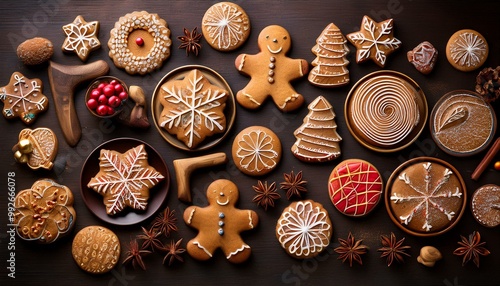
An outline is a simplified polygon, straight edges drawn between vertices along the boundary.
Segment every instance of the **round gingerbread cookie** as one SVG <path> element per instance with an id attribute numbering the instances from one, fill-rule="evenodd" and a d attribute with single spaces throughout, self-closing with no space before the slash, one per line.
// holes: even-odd
<path id="1" fill-rule="evenodd" d="M 203 35 L 207 43 L 213 48 L 219 51 L 231 51 L 241 46 L 247 39 L 250 33 L 250 21 L 248 16 L 244 10 L 237 4 L 229 2 L 221 2 L 213 5 L 206 11 L 202 20 L 202 29 Z"/>
<path id="2" fill-rule="evenodd" d="M 467 195 L 466 186 L 459 172 L 450 164 L 442 160 L 431 157 L 417 157 L 402 164 L 394 171 L 388 180 L 385 195 L 385 202 L 388 213 L 394 223 L 400 228 L 411 235 L 420 236 L 433 236 L 442 234 L 456 225 L 462 216 L 466 207 Z"/>
<path id="3" fill-rule="evenodd" d="M 451 65 L 458 70 L 466 72 L 475 70 L 484 64 L 488 56 L 489 48 L 485 38 L 477 31 L 468 29 L 456 31 L 450 38 L 446 47 L 446 56 Z"/>
<path id="4" fill-rule="evenodd" d="M 88 226 L 77 233 L 74 238 L 72 245 L 72 254 L 75 261 L 80 268 L 89 273 L 98 274 L 105 273 L 113 269 L 119 260 L 120 254 L 120 243 L 118 237 L 110 230 L 104 227 L 98 226 Z"/>
<path id="5" fill-rule="evenodd" d="M 251 126 L 241 131 L 234 139 L 232 147 L 232 157 L 237 168 L 245 174 L 256 176 L 267 174 L 276 168 L 281 158 L 282 152 L 281 142 L 276 134 L 268 128 L 261 126 Z"/>
<path id="6" fill-rule="evenodd" d="M 335 167 L 330 174 L 328 186 L 330 199 L 335 207 L 344 215 L 356 217 L 367 215 L 375 208 L 379 202 L 383 191 L 383 182 L 379 172 L 372 164 L 363 160 L 355 159 L 350 159 L 342 162 Z"/>
<path id="7" fill-rule="evenodd" d="M 287 208 L 285 208 L 277 223 L 276 230 L 276 236 L 281 245 L 290 256 L 301 259 L 311 258 L 316 256 L 324 250 L 329 245 L 332 233 L 332 224 L 327 211 L 321 204 L 311 200 L 292 202 Z"/>
<path id="8" fill-rule="evenodd" d="M 109 55 L 113 60 L 114 64 L 119 68 L 124 68 L 127 73 L 132 74 L 139 74 L 143 75 L 161 67 L 163 63 L 170 55 L 170 48 L 171 44 L 170 33 L 166 21 L 160 18 L 157 14 L 144 11 L 136 11 L 119 18 L 114 27 L 110 32 L 110 38 L 108 42 L 109 51 Z"/>
<path id="9" fill-rule="evenodd" d="M 495 227 L 500 225 L 500 186 L 493 184 L 489 184 L 481 187 L 477 189 L 474 193 L 472 197 L 471 206 L 472 213 L 476 220 L 482 225 L 486 227 Z"/>

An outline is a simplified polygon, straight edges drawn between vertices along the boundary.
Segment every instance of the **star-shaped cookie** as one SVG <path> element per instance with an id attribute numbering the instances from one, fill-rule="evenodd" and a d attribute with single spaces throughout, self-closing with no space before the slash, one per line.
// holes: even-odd
<path id="1" fill-rule="evenodd" d="M 348 34 L 347 39 L 357 48 L 356 59 L 356 63 L 361 63 L 371 59 L 378 65 L 381 67 L 385 67 L 387 56 L 396 50 L 401 46 L 402 42 L 393 36 L 393 19 L 388 19 L 379 23 L 375 22 L 369 17 L 365 15 L 363 18 L 360 31 Z"/>
<path id="2" fill-rule="evenodd" d="M 82 61 L 86 61 L 89 55 L 89 53 L 101 47 L 100 41 L 98 39 L 99 23 L 98 21 L 86 22 L 82 16 L 78 15 L 73 22 L 62 27 L 66 37 L 62 47 L 63 52 L 75 52 Z"/>
<path id="3" fill-rule="evenodd" d="M 39 79 L 29 79 L 19 72 L 14 72 L 11 77 L 10 81 L 6 86 L 0 87 L 0 100 L 5 104 L 2 113 L 6 119 L 10 119 L 18 117 L 26 124 L 32 124 L 36 118 L 37 114 L 46 110 L 48 106 L 48 101 L 46 96 L 42 94 L 42 81 Z"/>

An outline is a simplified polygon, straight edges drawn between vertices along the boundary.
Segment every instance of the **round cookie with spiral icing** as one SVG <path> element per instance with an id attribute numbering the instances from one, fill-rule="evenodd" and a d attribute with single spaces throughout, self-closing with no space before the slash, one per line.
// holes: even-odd
<path id="1" fill-rule="evenodd" d="M 333 169 L 330 175 L 328 184 L 329 196 L 334 206 L 343 214 L 349 216 L 358 217 L 368 215 L 379 203 L 383 190 L 383 182 L 379 172 L 372 164 L 363 160 L 355 159 L 350 159 L 342 162 Z"/>
<path id="2" fill-rule="evenodd" d="M 458 70 L 466 72 L 475 70 L 484 64 L 488 56 L 489 48 L 485 38 L 477 31 L 469 29 L 456 31 L 450 38 L 446 47 L 446 56 L 451 65 Z"/>
<path id="3" fill-rule="evenodd" d="M 276 228 L 276 236 L 283 249 L 292 257 L 300 259 L 305 259 L 315 257 L 324 250 L 329 245 L 333 229 L 332 224 L 327 211 L 320 203 L 310 200 L 304 200 L 291 203 L 283 212 L 278 220 Z"/>
<path id="4" fill-rule="evenodd" d="M 477 189 L 474 193 L 472 197 L 471 206 L 472 213 L 477 222 L 486 227 L 491 227 L 489 228 L 500 226 L 500 186 L 493 184 L 489 184 L 481 187 Z"/>
<path id="5" fill-rule="evenodd" d="M 170 31 L 165 20 L 161 18 L 157 14 L 144 11 L 136 11 L 121 17 L 110 32 L 110 38 L 108 42 L 109 51 L 109 55 L 113 60 L 114 64 L 119 68 L 124 68 L 127 73 L 144 75 L 160 68 L 165 60 L 170 56 L 170 48 L 171 44 Z"/>

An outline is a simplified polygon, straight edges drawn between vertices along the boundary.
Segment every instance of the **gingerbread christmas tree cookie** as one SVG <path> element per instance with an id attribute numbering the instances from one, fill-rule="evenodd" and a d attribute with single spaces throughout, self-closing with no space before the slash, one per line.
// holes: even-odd
<path id="1" fill-rule="evenodd" d="M 85 62 L 88 59 L 89 53 L 101 47 L 100 41 L 98 40 L 99 22 L 97 21 L 86 22 L 83 17 L 80 15 L 75 18 L 73 22 L 63 26 L 63 30 L 66 36 L 65 40 L 62 47 L 63 52 L 71 52 L 76 53 L 81 60 Z"/>
<path id="2" fill-rule="evenodd" d="M 32 124 L 38 114 L 45 111 L 48 107 L 48 101 L 46 96 L 42 92 L 43 85 L 41 80 L 36 78 L 34 79 L 29 79 L 19 72 L 14 72 L 11 77 L 10 81 L 6 86 L 0 87 L 0 99 L 4 104 L 3 111 L 2 113 L 6 119 L 10 119 L 18 117 L 26 124 Z"/>
<path id="3" fill-rule="evenodd" d="M 291 85 L 290 82 L 303 76 L 308 72 L 308 63 L 303 59 L 293 59 L 286 56 L 291 47 L 291 37 L 287 30 L 280 26 L 272 25 L 263 29 L 259 35 L 258 39 L 259 53 L 254 55 L 243 54 L 239 55 L 235 61 L 235 66 L 239 72 L 252 77 L 248 85 L 237 93 L 237 101 L 244 107 L 250 109 L 255 109 L 260 107 L 267 97 L 272 97 L 274 102 L 281 111 L 291 111 L 300 107 L 304 101 L 303 96 L 295 91 Z"/>
<path id="4" fill-rule="evenodd" d="M 339 143 L 342 139 L 336 131 L 337 126 L 335 120 L 335 114 L 331 105 L 323 96 L 319 96 L 308 106 L 309 111 L 302 124 L 299 128 L 295 130 L 294 135 L 297 140 L 291 148 L 293 155 L 302 161 L 311 162 L 320 162 L 329 161 L 339 157 L 341 153 Z"/>
<path id="5" fill-rule="evenodd" d="M 249 210 L 242 210 L 235 207 L 239 197 L 239 192 L 237 187 L 233 182 L 223 179 L 215 181 L 208 186 L 207 195 L 209 205 L 205 207 L 190 206 L 185 210 L 183 218 L 186 223 L 199 231 L 198 235 L 187 243 L 187 252 L 194 258 L 198 260 L 207 260 L 211 258 L 216 250 L 220 248 L 229 261 L 235 263 L 240 263 L 246 261 L 249 257 L 251 253 L 251 248 L 241 238 L 240 233 L 244 231 L 253 229 L 257 226 L 259 221 L 256 212 Z"/>
<path id="6" fill-rule="evenodd" d="M 360 31 L 348 34 L 347 39 L 357 48 L 356 59 L 356 63 L 361 63 L 371 59 L 381 67 L 385 67 L 387 56 L 396 50 L 401 46 L 402 42 L 393 36 L 393 19 L 388 19 L 379 23 L 375 22 L 368 16 L 364 16 L 361 25 Z"/>

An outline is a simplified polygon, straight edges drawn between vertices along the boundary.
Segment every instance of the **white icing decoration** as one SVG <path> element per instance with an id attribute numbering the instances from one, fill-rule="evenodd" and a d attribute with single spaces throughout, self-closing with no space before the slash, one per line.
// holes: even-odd
<path id="1" fill-rule="evenodd" d="M 248 211 L 249 221 L 249 225 L 252 230 L 254 228 L 252 216 L 252 212 L 250 211 Z"/>
<path id="2" fill-rule="evenodd" d="M 275 54 L 277 54 L 281 52 L 282 50 L 282 46 L 280 46 L 277 50 L 273 50 L 268 44 L 267 49 L 268 49 L 270 53 Z"/>
<path id="3" fill-rule="evenodd" d="M 226 258 L 229 259 L 231 258 L 231 256 L 238 254 L 238 253 L 243 251 L 245 249 L 250 249 L 250 246 L 249 246 L 245 244 L 244 244 L 238 249 L 237 249 L 229 254 Z"/>
<path id="4" fill-rule="evenodd" d="M 407 173 L 403 173 L 397 178 L 402 181 L 414 191 L 416 195 L 401 196 L 394 192 L 389 199 L 396 204 L 410 202 L 416 204 L 408 215 L 400 216 L 401 222 L 406 225 L 410 223 L 416 213 L 420 212 L 423 208 L 423 214 L 425 217 L 424 223 L 421 228 L 427 232 L 431 231 L 432 227 L 430 214 L 430 210 L 434 209 L 444 214 L 450 222 L 455 215 L 455 212 L 447 210 L 438 202 L 434 199 L 453 198 L 461 198 L 462 193 L 458 187 L 454 191 L 440 192 L 441 188 L 448 183 L 449 179 L 453 172 L 446 167 L 443 173 L 443 177 L 438 181 L 436 186 L 431 190 L 431 186 L 433 179 L 430 174 L 432 166 L 432 162 L 423 163 L 422 165 L 425 171 L 425 175 L 424 179 L 425 185 L 424 187 L 414 185 L 406 174 Z"/>
<path id="5" fill-rule="evenodd" d="M 17 86 L 20 88 L 15 88 L 16 94 L 7 93 L 5 86 L 0 90 L 0 100 L 5 101 L 8 97 L 9 99 L 10 106 L 15 107 L 19 107 L 14 110 L 18 111 L 18 108 L 22 108 L 23 112 L 27 113 L 32 109 L 25 105 L 30 104 L 34 104 L 38 110 L 43 111 L 45 108 L 46 100 L 47 100 L 45 96 L 41 96 L 38 101 L 29 98 L 30 95 L 37 96 L 37 92 L 41 92 L 41 87 L 36 80 L 30 80 L 31 88 L 26 82 L 24 76 L 18 74 L 14 74 L 15 81 L 13 87 Z M 11 117 L 15 115 L 13 108 L 7 108 L 3 110 L 6 117 Z M 23 120 L 28 122 L 33 119 L 25 116 Z"/>
<path id="6" fill-rule="evenodd" d="M 197 70 L 193 70 L 194 78 L 189 80 L 189 85 L 184 88 L 174 85 L 169 89 L 164 86 L 161 87 L 166 93 L 164 99 L 168 102 L 177 105 L 176 109 L 169 110 L 167 114 L 161 116 L 166 119 L 160 123 L 160 126 L 169 128 L 181 126 L 186 131 L 183 135 L 187 137 L 187 146 L 192 148 L 195 137 L 200 138 L 199 131 L 203 126 L 212 131 L 216 128 L 222 132 L 225 127 L 219 122 L 224 118 L 216 113 L 214 109 L 221 106 L 220 100 L 226 97 L 227 94 L 219 89 L 208 89 L 202 92 L 203 86 L 201 82 L 204 78 L 203 74 Z"/>
<path id="7" fill-rule="evenodd" d="M 243 135 L 238 143 L 238 148 L 236 154 L 240 161 L 241 166 L 247 170 L 253 172 L 259 172 L 265 169 L 273 169 L 277 163 L 278 153 L 273 148 L 273 140 L 270 135 L 260 130 L 255 130 Z"/>
<path id="8" fill-rule="evenodd" d="M 211 7 L 206 13 L 203 22 L 203 24 L 206 28 L 212 41 L 211 42 L 219 48 L 224 50 L 236 45 L 243 40 L 245 31 L 249 29 L 249 23 L 245 15 L 234 6 L 226 3 L 220 3 Z"/>
<path id="9" fill-rule="evenodd" d="M 228 204 L 229 202 L 229 198 L 227 198 L 226 202 L 220 202 L 219 199 L 216 200 L 217 204 L 221 206 L 224 206 Z"/>
<path id="10" fill-rule="evenodd" d="M 78 16 L 73 23 L 68 24 L 62 27 L 67 37 L 63 47 L 64 51 L 73 51 L 77 53 L 80 58 L 86 58 L 90 51 L 101 45 L 97 37 L 98 29 L 98 21 L 89 22 L 85 24 L 80 20 L 84 19 L 80 16 Z"/>
<path id="11" fill-rule="evenodd" d="M 212 257 L 212 254 L 204 247 L 197 241 L 193 241 L 192 243 L 197 246 L 201 249 L 208 255 L 210 256 L 208 257 Z"/>
<path id="12" fill-rule="evenodd" d="M 196 210 L 197 209 L 193 208 L 188 219 L 188 224 L 191 224 L 192 220 Z"/>
<path id="13" fill-rule="evenodd" d="M 455 63 L 464 66 L 470 67 L 479 65 L 483 59 L 486 54 L 487 50 L 487 45 L 483 39 L 477 35 L 469 32 L 465 32 L 460 34 L 457 38 L 455 42 L 450 45 L 450 49 L 451 57 Z"/>
<path id="14" fill-rule="evenodd" d="M 314 207 L 310 201 L 298 201 L 294 207 L 283 213 L 278 223 L 277 232 L 278 239 L 284 249 L 289 242 L 288 251 L 298 256 L 307 256 L 313 253 L 321 252 L 329 244 L 331 231 L 331 226 L 327 221 L 329 215 L 318 207 Z"/>

